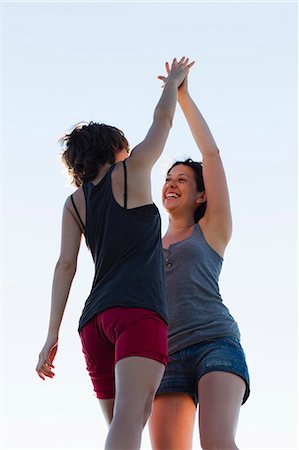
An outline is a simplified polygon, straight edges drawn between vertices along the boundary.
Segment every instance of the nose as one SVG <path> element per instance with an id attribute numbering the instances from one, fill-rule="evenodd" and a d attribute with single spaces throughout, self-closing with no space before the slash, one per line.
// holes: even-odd
<path id="1" fill-rule="evenodd" d="M 175 185 L 175 183 L 173 179 L 169 180 L 168 179 L 167 185 L 170 187 L 174 187 Z"/>

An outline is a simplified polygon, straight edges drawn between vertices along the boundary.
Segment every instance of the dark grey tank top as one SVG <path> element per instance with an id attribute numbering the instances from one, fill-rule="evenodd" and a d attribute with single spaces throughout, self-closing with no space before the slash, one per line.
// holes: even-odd
<path id="1" fill-rule="evenodd" d="M 222 301 L 219 290 L 218 281 L 223 259 L 207 242 L 199 225 L 195 223 L 191 236 L 184 240 L 170 245 L 168 249 L 164 249 L 166 285 L 166 296 L 167 300 L 169 329 L 168 334 L 169 339 L 168 343 L 170 354 L 194 344 L 215 338 L 231 336 L 240 339 L 240 334 L 237 324 Z"/>
<path id="2" fill-rule="evenodd" d="M 153 204 L 130 209 L 126 209 L 126 169 L 125 162 L 123 162 L 125 173 L 125 197 L 124 207 L 120 206 L 116 201 L 112 192 L 111 177 L 115 165 L 112 166 L 102 180 L 96 186 L 89 182 L 83 184 L 86 206 L 86 223 L 84 229 L 84 234 L 95 264 L 95 272 L 91 291 L 86 301 L 79 323 L 79 330 L 97 314 L 109 308 L 118 306 L 144 308 L 154 311 L 167 321 L 165 294 L 163 255 L 160 230 L 161 224 L 160 215 L 157 207 Z"/>

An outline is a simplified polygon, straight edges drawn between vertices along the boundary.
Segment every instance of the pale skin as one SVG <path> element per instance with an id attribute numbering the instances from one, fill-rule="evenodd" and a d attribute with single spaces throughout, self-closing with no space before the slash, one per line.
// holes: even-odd
<path id="1" fill-rule="evenodd" d="M 140 357 L 129 357 L 119 361 L 116 365 L 115 372 L 116 395 L 115 399 L 99 400 L 107 422 L 110 426 L 104 450 L 135 449 L 140 449 L 141 433 L 150 414 L 153 398 L 162 378 L 165 368 L 163 364 L 151 359 Z M 154 112 L 153 122 L 144 140 L 136 146 L 129 157 L 125 149 L 116 153 L 116 165 L 112 175 L 112 190 L 116 201 L 123 207 L 124 180 L 123 167 L 118 163 L 127 158 L 128 184 L 128 209 L 152 203 L 150 177 L 151 169 L 163 151 L 172 123 L 177 101 L 178 88 L 184 80 L 193 64 L 189 62 L 188 58 L 183 57 L 180 61 L 174 60 L 163 92 Z M 41 379 L 51 378 L 55 376 L 53 362 L 57 352 L 58 346 L 59 331 L 72 282 L 76 272 L 77 261 L 82 235 L 82 229 L 76 215 L 69 196 L 65 203 L 63 211 L 60 255 L 55 268 L 52 287 L 52 295 L 48 334 L 44 345 L 39 355 L 36 371 Z M 85 223 L 85 201 L 82 187 L 79 187 L 73 196 L 83 222 Z M 111 165 L 107 163 L 99 166 L 97 177 L 92 181 L 95 185 L 103 178 Z"/>
<path id="2" fill-rule="evenodd" d="M 198 108 L 188 92 L 187 76 L 179 89 L 178 101 L 202 156 L 205 191 L 198 193 L 193 169 L 182 165 L 178 165 L 172 168 L 166 179 L 162 192 L 162 198 L 163 204 L 169 215 L 169 223 L 167 231 L 163 239 L 163 247 L 168 248 L 170 244 L 186 239 L 191 235 L 194 224 L 194 212 L 200 203 L 207 201 L 205 216 L 198 222 L 207 242 L 219 255 L 223 256 L 232 233 L 232 224 L 229 197 L 225 174 L 219 151 L 209 128 Z M 198 383 L 199 413 L 199 431 L 202 450 L 238 450 L 235 437 L 239 413 L 245 391 L 245 382 L 239 377 L 233 374 L 224 372 L 210 372 L 202 377 Z M 196 408 L 193 399 L 189 395 L 182 393 L 165 393 L 157 396 L 154 402 L 153 412 L 149 421 L 152 446 L 153 450 L 191 450 Z M 166 76 L 158 76 L 163 82 L 168 81 Z M 166 62 L 166 70 L 168 75 L 170 67 Z"/>

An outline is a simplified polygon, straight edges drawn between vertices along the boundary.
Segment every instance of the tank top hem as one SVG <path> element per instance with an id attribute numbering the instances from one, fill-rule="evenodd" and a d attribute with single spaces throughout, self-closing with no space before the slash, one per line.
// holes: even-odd
<path id="1" fill-rule="evenodd" d="M 100 314 L 109 309 L 117 307 L 134 308 L 139 308 L 146 309 L 155 313 L 164 321 L 166 325 L 168 324 L 167 319 L 167 318 L 160 313 L 162 312 L 157 310 L 157 309 L 146 306 L 137 305 L 133 304 L 127 305 L 129 304 L 119 303 L 115 302 L 113 305 L 102 308 L 100 308 L 90 316 L 92 317 L 85 317 L 87 318 L 81 321 L 82 315 L 79 322 L 78 330 L 79 334 L 87 323 L 88 323 L 95 318 L 94 317 Z"/>
<path id="2" fill-rule="evenodd" d="M 169 351 L 169 355 L 173 354 L 177 352 L 185 349 L 197 344 L 199 344 L 211 341 L 222 338 L 227 338 L 231 337 L 237 339 L 240 343 L 241 339 L 240 333 L 236 334 L 230 333 L 219 333 L 221 334 L 217 334 L 201 338 L 193 339 L 195 340 L 190 339 L 187 343 L 175 345 L 173 349 L 171 345 L 168 340 Z"/>

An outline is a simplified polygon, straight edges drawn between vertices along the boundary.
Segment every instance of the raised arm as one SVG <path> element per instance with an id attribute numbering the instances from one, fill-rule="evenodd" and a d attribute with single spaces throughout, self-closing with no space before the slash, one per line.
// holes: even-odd
<path id="1" fill-rule="evenodd" d="M 138 168 L 151 169 L 161 154 L 164 147 L 171 128 L 177 100 L 178 87 L 187 75 L 189 70 L 194 63 L 190 63 L 188 58 L 183 57 L 178 63 L 174 58 L 171 68 L 169 66 L 169 74 L 164 86 L 163 92 L 154 111 L 153 122 L 144 140 L 134 148 L 128 162 Z"/>
<path id="2" fill-rule="evenodd" d="M 209 128 L 205 120 L 189 94 L 180 97 L 179 103 L 186 118 L 196 143 L 202 155 L 203 167 L 203 174 L 207 203 L 205 215 L 202 221 L 217 240 L 225 248 L 230 238 L 232 229 L 232 224 L 229 197 L 228 189 L 224 170 L 219 151 Z"/>
<path id="3" fill-rule="evenodd" d="M 203 175 L 207 202 L 207 206 L 204 218 L 201 221 L 201 225 L 205 229 L 205 233 L 220 253 L 223 253 L 226 246 L 231 236 L 232 228 L 232 222 L 228 189 L 224 170 L 219 151 L 211 132 L 206 122 L 199 109 L 191 97 L 188 88 L 188 77 L 186 77 L 178 90 L 178 101 L 190 128 L 195 141 L 202 155 L 203 169 Z M 170 68 L 168 63 L 166 63 L 166 71 L 170 74 Z M 158 78 L 165 79 L 162 76 Z"/>
<path id="4" fill-rule="evenodd" d="M 70 198 L 68 198 L 64 206 L 62 222 L 62 231 L 60 255 L 55 268 L 52 286 L 51 307 L 48 331 L 47 339 L 39 356 L 38 362 L 36 370 L 39 375 L 44 381 L 45 377 L 53 378 L 54 374 L 53 369 L 53 361 L 57 351 L 59 331 L 70 289 L 76 270 L 77 260 L 81 239 L 81 231 L 78 224 L 71 213 L 70 206 Z"/>

